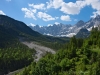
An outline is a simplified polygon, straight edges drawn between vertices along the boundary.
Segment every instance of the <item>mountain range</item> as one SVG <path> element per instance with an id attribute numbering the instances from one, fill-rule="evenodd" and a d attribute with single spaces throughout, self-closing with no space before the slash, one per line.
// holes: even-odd
<path id="1" fill-rule="evenodd" d="M 33 26 L 30 25 L 29 27 L 33 29 L 33 30 L 38 32 L 44 35 L 46 35 L 58 37 L 73 37 L 71 36 L 76 35 L 79 33 L 77 32 L 81 33 L 79 31 L 82 29 L 86 29 L 87 31 L 91 31 L 92 27 L 97 27 L 100 23 L 100 15 L 98 15 L 94 18 L 91 18 L 89 21 L 85 22 L 81 20 L 76 23 L 75 25 L 67 24 L 62 24 L 62 23 L 50 25 L 48 26 L 41 26 L 37 25 Z"/>

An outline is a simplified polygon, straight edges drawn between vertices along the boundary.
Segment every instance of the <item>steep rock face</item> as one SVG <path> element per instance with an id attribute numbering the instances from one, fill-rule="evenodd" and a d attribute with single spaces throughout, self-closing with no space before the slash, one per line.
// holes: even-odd
<path id="1" fill-rule="evenodd" d="M 44 35 L 46 35 L 58 37 L 70 37 L 77 34 L 80 30 L 80 29 L 84 29 L 82 28 L 89 30 L 87 31 L 91 31 L 92 27 L 98 27 L 96 26 L 100 25 L 100 15 L 98 15 L 94 18 L 91 18 L 89 21 L 85 22 L 81 20 L 79 21 L 74 25 L 67 24 L 67 25 L 61 23 L 59 24 L 55 24 L 47 26 L 44 26 L 42 27 L 38 25 L 34 26 L 30 26 L 32 29 Z"/>
<path id="2" fill-rule="evenodd" d="M 100 25 L 100 15 L 99 15 L 97 16 L 95 17 L 97 18 L 93 18 L 89 20 L 89 21 L 85 23 L 84 28 L 87 28 L 90 32 L 93 26 L 95 27 L 99 27 L 97 26 Z"/>
<path id="3" fill-rule="evenodd" d="M 78 33 L 76 35 L 77 38 L 84 38 L 88 37 L 90 33 L 87 29 L 83 28 L 81 29 L 80 29 Z"/>
<path id="4" fill-rule="evenodd" d="M 44 26 L 42 27 L 38 25 L 34 26 L 35 27 L 31 26 L 29 27 L 36 31 L 44 35 L 57 36 L 65 35 L 68 34 L 69 28 L 70 27 L 72 26 L 70 25 L 66 25 L 59 23 L 61 24 L 56 24 L 48 26 Z"/>

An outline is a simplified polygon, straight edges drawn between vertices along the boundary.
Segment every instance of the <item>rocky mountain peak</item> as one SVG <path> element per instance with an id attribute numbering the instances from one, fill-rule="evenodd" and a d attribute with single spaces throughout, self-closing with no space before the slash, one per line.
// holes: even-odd
<path id="1" fill-rule="evenodd" d="M 76 25 L 78 27 L 82 26 L 86 23 L 85 22 L 81 20 L 77 22 Z"/>
<path id="2" fill-rule="evenodd" d="M 97 15 L 94 19 L 94 20 L 99 21 L 100 21 L 100 15 Z"/>
<path id="3" fill-rule="evenodd" d="M 87 32 L 82 34 L 83 35 L 84 34 L 88 34 L 83 36 L 87 36 L 89 34 L 88 31 L 92 31 L 91 30 L 94 25 L 94 27 L 98 27 L 99 24 L 100 26 L 100 15 L 97 16 L 95 17 L 97 18 L 93 18 L 86 22 L 82 21 L 83 20 L 78 21 L 75 25 L 65 24 L 60 23 L 58 24 L 53 24 L 48 26 L 38 27 L 31 27 L 32 29 L 42 34 L 47 35 L 48 35 L 48 34 L 56 37 L 60 36 L 58 37 L 69 37 L 67 36 L 71 37 L 68 35 L 77 34 L 79 32 Z"/>

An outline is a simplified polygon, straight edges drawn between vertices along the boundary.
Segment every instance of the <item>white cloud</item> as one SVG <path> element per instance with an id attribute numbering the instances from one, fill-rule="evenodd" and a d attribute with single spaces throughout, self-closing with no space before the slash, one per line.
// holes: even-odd
<path id="1" fill-rule="evenodd" d="M 71 20 L 69 15 L 62 15 L 60 19 L 63 21 L 71 21 Z"/>
<path id="2" fill-rule="evenodd" d="M 30 7 L 30 10 L 34 13 L 38 12 L 37 11 L 36 9 L 31 9 Z"/>
<path id="3" fill-rule="evenodd" d="M 40 12 L 38 12 L 37 16 L 39 17 L 37 18 L 43 19 L 45 21 L 56 20 L 56 18 L 54 18 L 50 15 L 46 13 Z"/>
<path id="4" fill-rule="evenodd" d="M 57 9 L 57 8 L 61 7 L 61 6 L 63 2 L 63 0 L 48 0 L 50 1 L 45 3 L 47 3 L 47 8 L 53 8 Z"/>
<path id="5" fill-rule="evenodd" d="M 88 4 L 86 5 L 91 5 L 91 7 L 97 11 L 93 12 L 93 15 L 90 17 L 94 17 L 93 18 L 97 16 L 98 15 L 100 15 L 100 0 L 86 0 L 84 1 Z"/>
<path id="6" fill-rule="evenodd" d="M 92 14 L 91 18 L 94 18 L 98 15 L 100 15 L 100 11 L 99 10 L 95 12 L 93 12 L 93 16 Z"/>
<path id="7" fill-rule="evenodd" d="M 5 1 L 10 2 L 12 0 L 7 0 Z"/>
<path id="8" fill-rule="evenodd" d="M 97 14 L 99 14 L 100 16 L 100 0 L 76 0 L 76 2 L 67 2 L 67 3 L 62 0 L 48 0 L 50 1 L 45 3 L 47 3 L 47 8 L 53 8 L 58 9 L 62 12 L 66 14 L 68 14 L 75 15 L 80 13 L 81 9 L 85 7 L 86 6 L 90 6 L 97 11 L 95 13 L 94 11 L 92 17 L 93 17 Z"/>
<path id="9" fill-rule="evenodd" d="M 74 14 L 79 14 L 81 9 L 85 6 L 85 5 L 84 1 L 76 1 L 76 3 L 71 2 L 67 3 L 64 2 L 62 5 L 61 9 L 59 10 L 62 11 L 64 13 L 69 14 L 76 15 Z"/>
<path id="10" fill-rule="evenodd" d="M 0 12 L 1 15 L 6 15 L 1 9 Z"/>
<path id="11" fill-rule="evenodd" d="M 79 3 L 80 4 L 79 7 L 81 7 L 80 10 L 84 7 L 87 6 L 91 6 L 93 10 L 94 8 L 96 11 L 92 13 L 94 14 L 90 17 L 94 17 L 93 18 L 97 16 L 95 15 L 100 15 L 100 0 L 78 0 L 83 2 Z M 77 0 L 76 3 L 78 2 Z"/>
<path id="12" fill-rule="evenodd" d="M 27 26 L 34 26 L 32 27 L 37 26 L 35 24 L 31 23 Z"/>
<path id="13" fill-rule="evenodd" d="M 30 18 L 34 18 L 32 19 L 37 20 L 35 14 L 36 16 L 37 12 L 36 14 L 37 10 L 45 10 L 46 8 L 45 9 L 45 4 L 41 3 L 42 4 L 28 4 L 29 8 L 24 8 L 20 9 L 25 13 L 25 16 L 23 17 Z"/>
<path id="14" fill-rule="evenodd" d="M 62 12 L 67 14 L 71 14 L 76 15 L 74 14 L 79 14 L 80 10 L 86 5 L 84 1 L 77 1 L 74 3 L 72 2 L 66 3 L 62 0 L 49 0 L 51 1 L 47 2 L 47 8 L 55 8 L 56 9 L 60 8 L 60 12 L 61 10 Z"/>
<path id="15" fill-rule="evenodd" d="M 58 22 L 53 23 L 57 25 L 61 23 Z"/>
<path id="16" fill-rule="evenodd" d="M 37 5 L 33 4 L 28 4 L 29 6 L 34 8 L 35 9 L 45 10 L 46 8 L 45 9 L 45 4 L 41 3 L 42 4 L 35 4 Z"/>
<path id="17" fill-rule="evenodd" d="M 93 15 L 89 17 L 94 18 L 98 15 L 97 12 L 93 12 Z"/>
<path id="18" fill-rule="evenodd" d="M 28 4 L 29 8 L 22 8 L 22 11 L 25 12 L 25 17 L 28 18 L 34 18 L 32 19 L 36 20 L 36 16 L 34 15 L 37 15 L 37 17 L 45 21 L 49 21 L 58 19 L 59 17 L 53 17 L 50 15 L 46 13 L 45 14 L 46 10 L 47 12 L 49 11 L 46 9 L 48 9 L 52 8 L 57 9 L 62 12 L 66 14 L 67 15 L 62 15 L 60 18 L 61 20 L 66 21 L 71 21 L 69 14 L 72 15 L 74 15 L 79 14 L 83 7 L 84 8 L 86 6 L 90 6 L 94 9 L 96 10 L 91 17 L 94 17 L 99 14 L 100 16 L 100 0 L 76 0 L 76 2 L 66 2 L 63 0 L 48 0 L 50 1 L 45 3 L 47 4 L 39 3 L 41 4 Z M 42 12 L 44 11 L 45 9 L 45 12 Z M 76 21 L 78 20 L 73 20 Z"/>
<path id="19" fill-rule="evenodd" d="M 36 17 L 33 15 L 36 13 L 36 9 L 31 9 L 24 8 L 20 9 L 24 12 L 25 12 L 25 16 L 23 16 L 27 18 L 31 18 L 35 20 L 36 20 Z"/>

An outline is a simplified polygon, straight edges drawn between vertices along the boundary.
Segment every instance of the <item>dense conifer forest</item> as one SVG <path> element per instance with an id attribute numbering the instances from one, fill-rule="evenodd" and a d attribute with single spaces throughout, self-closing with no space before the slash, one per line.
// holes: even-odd
<path id="1" fill-rule="evenodd" d="M 78 39 L 74 37 L 71 38 L 69 43 L 66 44 L 61 47 L 57 53 L 53 55 L 54 54 L 47 53 L 47 55 L 42 58 L 36 63 L 37 62 L 33 62 L 27 67 L 25 67 L 23 71 L 15 75 L 100 75 L 100 30 L 99 32 L 98 28 L 93 28 L 89 37 L 85 39 Z"/>
<path id="2" fill-rule="evenodd" d="M 22 68 L 29 65 L 33 60 L 33 58 L 35 54 L 35 50 L 34 49 L 30 49 L 24 45 L 17 41 L 12 40 L 14 41 L 12 42 L 10 42 L 7 47 L 3 48 L 0 48 L 0 75 L 2 75 L 15 70 Z M 12 43 L 14 44 L 11 44 Z"/>

